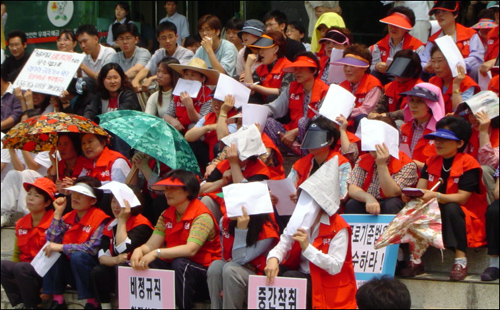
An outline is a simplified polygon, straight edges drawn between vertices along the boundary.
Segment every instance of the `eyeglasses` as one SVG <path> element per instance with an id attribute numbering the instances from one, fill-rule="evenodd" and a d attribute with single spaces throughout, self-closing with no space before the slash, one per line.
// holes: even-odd
<path id="1" fill-rule="evenodd" d="M 271 27 L 275 25 L 280 25 L 276 22 L 268 22 L 270 23 L 266 23 L 265 26 L 266 27 Z"/>

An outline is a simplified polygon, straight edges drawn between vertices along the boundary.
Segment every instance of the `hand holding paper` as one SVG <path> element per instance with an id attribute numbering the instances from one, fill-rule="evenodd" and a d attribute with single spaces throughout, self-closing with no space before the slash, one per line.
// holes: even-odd
<path id="1" fill-rule="evenodd" d="M 224 101 L 227 94 L 235 96 L 235 102 L 234 106 L 237 108 L 241 107 L 243 104 L 247 104 L 250 96 L 251 90 L 241 83 L 226 75 L 221 74 L 218 81 L 216 91 L 213 97 L 218 100 Z"/>
<path id="2" fill-rule="evenodd" d="M 238 217 L 243 215 L 242 207 L 246 208 L 248 212 L 248 215 L 259 214 L 266 214 L 274 212 L 266 183 L 264 182 L 251 182 L 249 183 L 241 183 L 233 184 L 223 187 L 224 199 L 226 204 L 227 216 L 230 217 Z"/>
<path id="3" fill-rule="evenodd" d="M 351 93 L 342 87 L 334 84 L 332 84 L 329 89 L 327 93 L 319 110 L 319 114 L 320 114 L 329 119 L 340 125 L 342 124 L 337 121 L 338 116 L 342 115 L 348 118 L 354 109 L 356 97 Z"/>
<path id="4" fill-rule="evenodd" d="M 399 131 L 385 122 L 377 120 L 372 120 L 365 118 L 363 118 L 360 123 L 356 135 L 361 138 L 362 143 L 361 147 L 363 151 L 377 151 L 376 145 L 380 145 L 385 144 L 388 149 L 391 156 L 399 160 Z"/>

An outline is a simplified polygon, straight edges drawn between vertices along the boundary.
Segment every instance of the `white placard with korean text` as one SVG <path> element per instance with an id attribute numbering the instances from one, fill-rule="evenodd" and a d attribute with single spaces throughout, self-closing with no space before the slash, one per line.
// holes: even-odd
<path id="1" fill-rule="evenodd" d="M 307 297 L 307 280 L 305 279 L 281 277 L 274 278 L 274 282 L 271 284 L 266 284 L 266 276 L 256 276 L 252 275 L 249 277 L 248 290 L 248 309 L 306 309 Z"/>

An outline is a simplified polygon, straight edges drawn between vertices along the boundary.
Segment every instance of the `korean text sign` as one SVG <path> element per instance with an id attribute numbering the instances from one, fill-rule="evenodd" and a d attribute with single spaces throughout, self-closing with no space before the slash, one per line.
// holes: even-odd
<path id="1" fill-rule="evenodd" d="M 21 87 L 22 90 L 31 90 L 35 92 L 56 96 L 60 96 L 63 91 L 66 90 L 83 60 L 85 56 L 84 54 L 64 52 L 40 49 L 35 49 L 33 52 L 14 83 L 14 88 Z"/>
<path id="2" fill-rule="evenodd" d="M 266 276 L 249 276 L 248 293 L 248 309 L 306 309 L 307 283 L 306 279 L 279 277 L 275 277 L 273 284 L 266 285 Z"/>
<path id="3" fill-rule="evenodd" d="M 152 269 L 137 271 L 128 267 L 120 267 L 118 269 L 118 282 L 119 308 L 124 309 L 175 309 L 175 275 L 174 271 L 166 270 Z"/>

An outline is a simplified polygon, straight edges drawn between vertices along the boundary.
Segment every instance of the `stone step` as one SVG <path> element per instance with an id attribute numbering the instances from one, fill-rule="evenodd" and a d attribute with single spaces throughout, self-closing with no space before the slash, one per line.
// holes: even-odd
<path id="1" fill-rule="evenodd" d="M 447 250 L 443 250 L 443 257 L 440 250 L 432 247 L 430 247 L 426 252 L 422 258 L 426 272 L 438 273 L 442 272 L 445 273 L 449 273 L 454 263 L 454 252 Z M 489 266 L 489 258 L 487 254 L 487 248 L 471 248 L 467 250 L 468 269 L 468 273 L 479 275 Z"/>
<path id="2" fill-rule="evenodd" d="M 464 281 L 458 282 L 453 282 L 449 281 L 449 273 L 427 273 L 411 279 L 400 279 L 408 288 L 410 292 L 412 301 L 412 308 L 431 309 L 492 309 L 499 309 L 499 284 L 498 280 L 493 282 L 481 282 L 479 275 L 472 275 L 467 277 Z"/>
<path id="3" fill-rule="evenodd" d="M 14 248 L 15 238 L 15 227 L 13 226 L 9 226 L 7 227 L 3 227 L 1 230 L 1 253 L 2 259 L 10 259 L 12 255 L 12 252 Z"/>

